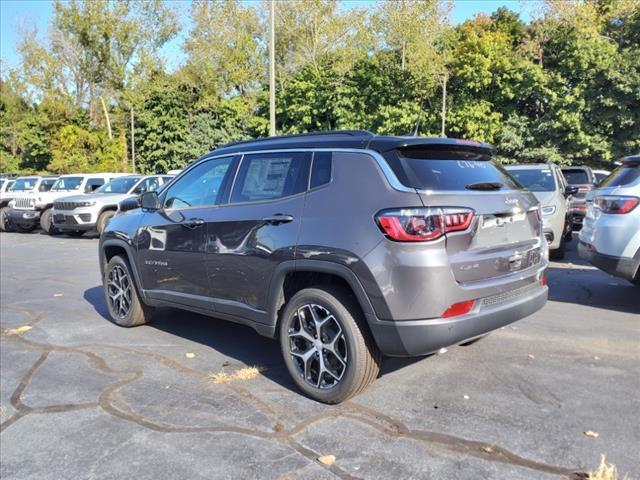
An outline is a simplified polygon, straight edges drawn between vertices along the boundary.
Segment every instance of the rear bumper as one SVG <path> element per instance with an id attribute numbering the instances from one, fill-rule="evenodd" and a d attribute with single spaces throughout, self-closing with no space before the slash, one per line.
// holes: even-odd
<path id="1" fill-rule="evenodd" d="M 640 258 L 632 258 L 620 257 L 603 254 L 591 249 L 589 245 L 581 240 L 578 245 L 578 252 L 581 258 L 600 269 L 612 275 L 623 278 L 631 281 L 640 267 Z"/>
<path id="2" fill-rule="evenodd" d="M 37 210 L 26 210 L 10 208 L 7 214 L 9 219 L 12 223 L 24 226 L 35 226 L 39 224 L 41 212 Z"/>
<path id="3" fill-rule="evenodd" d="M 498 305 L 483 306 L 482 304 L 471 313 L 450 319 L 444 318 L 409 321 L 391 321 L 381 320 L 367 316 L 374 337 L 382 353 L 389 356 L 420 356 L 435 352 L 441 348 L 462 343 L 509 324 L 535 313 L 543 307 L 547 300 L 549 289 L 536 283 L 515 299 Z M 505 292 L 506 296 L 511 292 Z"/>

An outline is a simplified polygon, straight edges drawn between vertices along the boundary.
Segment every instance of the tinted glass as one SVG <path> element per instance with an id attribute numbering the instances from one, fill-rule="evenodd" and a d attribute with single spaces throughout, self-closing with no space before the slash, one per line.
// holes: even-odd
<path id="1" fill-rule="evenodd" d="M 522 185 L 527 189 L 534 192 L 554 191 L 556 188 L 553 172 L 549 169 L 519 169 L 507 168 L 508 173 L 515 177 L 521 185 Z"/>
<path id="2" fill-rule="evenodd" d="M 170 187 L 165 198 L 164 206 L 168 209 L 185 208 L 209 205 L 214 205 L 220 203 L 221 186 L 227 172 L 232 161 L 232 156 L 203 162 L 190 170 L 174 184 Z"/>
<path id="3" fill-rule="evenodd" d="M 32 190 L 35 186 L 37 182 L 37 178 L 25 178 L 21 179 L 17 179 L 14 184 L 10 187 L 9 191 L 25 191 Z"/>
<path id="4" fill-rule="evenodd" d="M 50 191 L 52 187 L 56 180 L 57 179 L 44 179 L 41 183 L 38 190 L 41 192 L 45 192 Z"/>
<path id="5" fill-rule="evenodd" d="M 119 177 L 121 178 L 116 178 L 107 183 L 98 189 L 95 193 L 126 193 L 139 181 L 141 177 Z"/>
<path id="6" fill-rule="evenodd" d="M 247 155 L 243 157 L 231 197 L 231 203 L 237 203 L 277 199 L 306 191 L 307 187 L 310 158 L 310 154 L 303 152 L 286 152 L 280 153 Z"/>
<path id="7" fill-rule="evenodd" d="M 633 164 L 629 165 L 625 165 L 617 169 L 603 181 L 600 187 L 612 187 L 629 185 L 637 181 L 640 177 L 640 164 Z"/>
<path id="8" fill-rule="evenodd" d="M 477 183 L 498 182 L 510 189 L 521 189 L 520 185 L 500 166 L 491 161 L 488 153 L 482 151 L 442 149 L 414 149 L 410 150 L 397 151 L 387 155 L 389 163 L 401 182 L 406 186 L 423 190 L 458 191 L 464 190 L 469 185 Z"/>
<path id="9" fill-rule="evenodd" d="M 79 189 L 83 181 L 83 177 L 60 177 L 54 184 L 51 190 L 53 191 L 74 190 Z"/>
<path id="10" fill-rule="evenodd" d="M 133 192 L 133 193 L 138 194 L 149 191 L 154 191 L 158 189 L 160 185 L 160 181 L 158 177 L 151 177 L 144 180 L 137 185 Z"/>
<path id="11" fill-rule="evenodd" d="M 599 184 L 600 183 L 610 175 L 606 173 L 594 172 L 595 181 Z"/>
<path id="12" fill-rule="evenodd" d="M 586 171 L 581 169 L 573 169 L 575 170 L 567 169 L 563 169 L 562 171 L 567 181 L 571 185 L 575 185 L 590 184 L 589 177 Z"/>
<path id="13" fill-rule="evenodd" d="M 313 157 L 311 177 L 310 184 L 310 188 L 314 188 L 329 183 L 331 179 L 332 165 L 332 152 L 316 152 Z"/>
<path id="14" fill-rule="evenodd" d="M 101 178 L 92 178 L 87 181 L 87 182 L 85 186 L 85 192 L 92 192 L 96 191 L 99 187 L 105 184 L 105 180 Z"/>

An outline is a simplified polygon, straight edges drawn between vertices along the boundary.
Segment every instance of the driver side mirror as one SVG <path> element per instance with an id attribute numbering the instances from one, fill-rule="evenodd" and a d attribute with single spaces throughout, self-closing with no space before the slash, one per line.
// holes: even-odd
<path id="1" fill-rule="evenodd" d="M 578 187 L 572 186 L 567 186 L 564 193 L 566 198 L 567 197 L 574 195 L 579 191 Z"/>
<path id="2" fill-rule="evenodd" d="M 140 195 L 140 205 L 142 209 L 149 210 L 160 210 L 160 201 L 158 195 L 156 191 L 148 191 Z"/>

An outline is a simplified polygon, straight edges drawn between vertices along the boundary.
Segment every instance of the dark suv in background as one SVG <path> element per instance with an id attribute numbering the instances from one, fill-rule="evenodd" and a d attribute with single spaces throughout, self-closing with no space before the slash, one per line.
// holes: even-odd
<path id="1" fill-rule="evenodd" d="M 124 201 L 100 238 L 100 262 L 109 314 L 117 324 L 129 327 L 149 321 L 153 307 L 172 306 L 248 325 L 265 336 L 278 339 L 287 368 L 298 387 L 308 395 L 323 402 L 338 403 L 361 391 L 377 377 L 382 356 L 423 356 L 450 345 L 466 343 L 539 310 L 547 300 L 546 271 L 549 250 L 543 235 L 540 206 L 535 198 L 492 161 L 492 147 L 479 142 L 436 138 L 379 137 L 365 131 L 345 131 L 271 138 L 229 145 L 207 154 L 189 166 L 160 193 L 146 192 L 139 199 Z"/>
<path id="2" fill-rule="evenodd" d="M 572 195 L 570 201 L 570 212 L 572 216 L 574 229 L 581 229 L 587 209 L 586 200 L 587 193 L 596 187 L 598 182 L 591 168 L 587 166 L 573 166 L 571 167 L 562 167 L 562 172 L 568 184 L 573 187 L 577 188 L 577 192 Z"/>

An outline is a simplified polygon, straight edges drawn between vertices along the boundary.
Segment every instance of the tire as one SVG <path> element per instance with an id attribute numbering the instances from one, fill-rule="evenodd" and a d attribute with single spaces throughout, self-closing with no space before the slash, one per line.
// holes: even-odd
<path id="1" fill-rule="evenodd" d="M 6 232 L 10 232 L 14 231 L 14 225 L 10 220 L 8 216 L 9 207 L 5 206 L 0 209 L 0 231 Z"/>
<path id="2" fill-rule="evenodd" d="M 113 216 L 114 216 L 116 212 L 112 210 L 108 210 L 101 213 L 96 224 L 96 229 L 99 234 L 101 234 L 104 230 Z"/>
<path id="3" fill-rule="evenodd" d="M 318 401 L 330 404 L 337 404 L 361 392 L 378 376 L 382 357 L 380 352 L 374 342 L 359 306 L 351 293 L 341 288 L 330 286 L 319 286 L 300 290 L 289 300 L 282 313 L 279 325 L 279 338 L 284 361 L 291 376 L 299 389 L 308 396 Z M 320 372 L 320 354 L 327 365 L 324 372 Z M 302 357 L 303 352 L 310 355 L 306 362 Z M 313 338 L 314 332 L 319 332 L 320 336 L 317 340 Z M 324 321 L 323 325 L 318 328 L 316 320 Z"/>
<path id="4" fill-rule="evenodd" d="M 554 250 L 550 250 L 549 255 L 550 259 L 555 260 L 560 260 L 564 259 L 566 251 L 566 246 L 565 237 L 563 236 L 560 241 L 559 247 L 558 248 Z"/>
<path id="5" fill-rule="evenodd" d="M 111 320 L 116 324 L 125 327 L 132 327 L 142 325 L 149 321 L 153 313 L 153 308 L 144 304 L 138 293 L 130 266 L 126 258 L 121 255 L 115 255 L 108 263 L 104 272 L 103 285 L 107 307 Z"/>
<path id="6" fill-rule="evenodd" d="M 40 219 L 40 226 L 43 231 L 48 234 L 51 235 L 58 233 L 58 229 L 54 226 L 53 222 L 53 218 L 52 209 L 50 208 L 41 213 Z"/>

